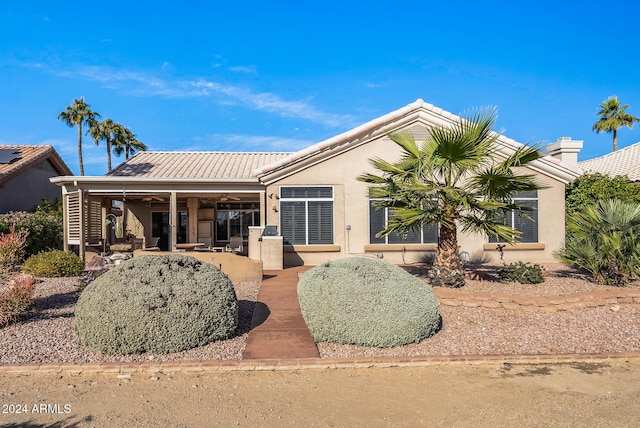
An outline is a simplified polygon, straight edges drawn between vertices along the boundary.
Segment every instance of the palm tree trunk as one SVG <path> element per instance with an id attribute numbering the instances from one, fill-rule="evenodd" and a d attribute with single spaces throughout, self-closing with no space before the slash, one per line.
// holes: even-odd
<path id="1" fill-rule="evenodd" d="M 106 172 L 110 172 L 112 168 L 111 155 L 111 144 L 110 137 L 108 134 L 106 137 L 107 155 L 108 171 Z"/>
<path id="2" fill-rule="evenodd" d="M 456 288 L 461 287 L 465 285 L 465 280 L 459 253 L 457 237 L 457 226 L 447 227 L 441 225 L 438 240 L 438 249 L 434 265 L 430 275 L 430 281 L 433 286 L 442 286 Z"/>
<path id="3" fill-rule="evenodd" d="M 82 155 L 82 122 L 78 123 L 78 154 L 79 164 L 80 176 L 84 176 L 83 156 Z"/>
<path id="4" fill-rule="evenodd" d="M 614 152 L 618 150 L 617 139 L 617 130 L 614 129 L 613 132 L 613 150 Z"/>

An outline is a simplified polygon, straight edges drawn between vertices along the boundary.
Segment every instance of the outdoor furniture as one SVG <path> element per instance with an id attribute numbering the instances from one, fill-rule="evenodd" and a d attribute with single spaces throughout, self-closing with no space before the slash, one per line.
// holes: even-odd
<path id="1" fill-rule="evenodd" d="M 225 251 L 228 252 L 238 253 L 243 251 L 243 238 L 238 236 L 235 236 L 230 238 L 230 242 L 225 247 Z"/>
<path id="2" fill-rule="evenodd" d="M 161 249 L 158 247 L 158 243 L 160 239 L 160 237 L 152 237 L 149 241 L 148 245 L 147 246 L 146 244 L 144 249 L 148 251 L 158 251 Z"/>
<path id="3" fill-rule="evenodd" d="M 179 244 L 175 244 L 174 247 L 177 250 L 190 251 L 195 250 L 195 249 L 200 247 L 204 247 L 206 245 L 203 243 L 181 243 Z"/>

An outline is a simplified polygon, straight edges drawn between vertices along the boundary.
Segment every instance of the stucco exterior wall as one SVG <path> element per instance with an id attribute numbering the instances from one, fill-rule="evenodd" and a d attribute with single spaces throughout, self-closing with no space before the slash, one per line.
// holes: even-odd
<path id="1" fill-rule="evenodd" d="M 369 163 L 369 158 L 378 157 L 387 160 L 397 160 L 401 150 L 385 136 L 323 161 L 269 185 L 266 194 L 274 193 L 279 194 L 281 186 L 330 185 L 334 190 L 334 245 L 285 247 L 285 265 L 316 265 L 335 259 L 355 255 L 379 257 L 396 264 L 413 263 L 429 257 L 436 249 L 436 244 L 378 245 L 369 245 L 369 204 L 367 183 L 358 182 L 357 177 L 365 171 L 377 173 Z M 540 183 L 549 187 L 538 192 L 538 215 L 539 243 L 521 244 L 504 249 L 504 259 L 507 263 L 519 260 L 535 262 L 554 262 L 553 251 L 560 246 L 564 239 L 564 183 L 536 173 Z M 493 245 L 488 244 L 487 236 L 469 235 L 458 232 L 461 251 L 467 251 L 473 260 L 499 261 L 499 254 Z M 277 224 L 281 231 L 279 200 L 269 200 L 267 210 L 267 224 Z"/>
<path id="2" fill-rule="evenodd" d="M 28 211 L 35 205 L 41 203 L 42 199 L 45 198 L 51 201 L 63 199 L 60 187 L 50 182 L 49 178 L 58 175 L 48 161 L 44 160 L 28 169 L 24 172 L 9 180 L 0 189 L 0 213 L 6 213 L 10 211 Z"/>

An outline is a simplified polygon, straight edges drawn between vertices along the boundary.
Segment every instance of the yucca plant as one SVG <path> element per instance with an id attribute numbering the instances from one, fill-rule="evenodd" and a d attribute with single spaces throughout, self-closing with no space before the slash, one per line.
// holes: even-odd
<path id="1" fill-rule="evenodd" d="M 608 285 L 625 286 L 631 278 L 636 278 L 640 273 L 640 205 L 612 199 L 602 200 L 595 204 L 586 207 L 581 211 L 575 213 L 567 219 L 567 236 L 565 245 L 556 252 L 556 256 L 566 263 L 588 271 L 596 282 Z"/>

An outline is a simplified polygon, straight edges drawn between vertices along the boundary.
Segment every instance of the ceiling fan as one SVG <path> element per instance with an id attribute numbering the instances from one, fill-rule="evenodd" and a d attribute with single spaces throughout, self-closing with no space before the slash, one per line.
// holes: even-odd
<path id="1" fill-rule="evenodd" d="M 164 198 L 157 196 L 153 196 L 147 196 L 141 199 L 146 202 L 151 202 L 149 201 L 155 200 L 161 202 L 165 201 L 164 200 Z"/>
<path id="2" fill-rule="evenodd" d="M 227 194 L 222 194 L 220 198 L 219 197 L 219 201 L 226 201 L 230 200 L 235 201 L 239 201 L 240 199 L 239 197 L 231 196 Z"/>
<path id="3" fill-rule="evenodd" d="M 201 198 L 202 202 L 209 204 L 211 203 L 218 202 L 225 202 L 230 200 L 235 201 L 239 201 L 240 199 L 239 197 L 233 196 L 229 196 L 231 195 L 224 193 L 226 194 L 222 194 L 218 197 L 210 198 Z"/>

